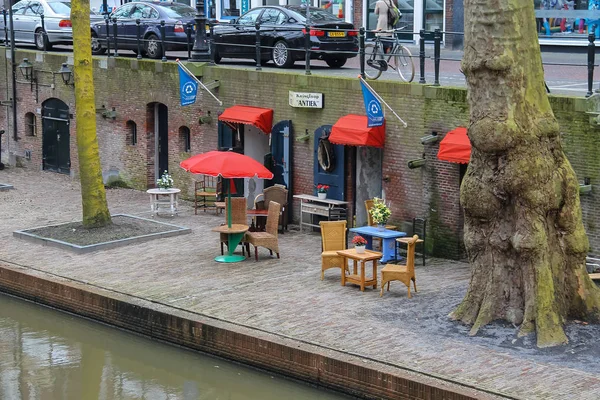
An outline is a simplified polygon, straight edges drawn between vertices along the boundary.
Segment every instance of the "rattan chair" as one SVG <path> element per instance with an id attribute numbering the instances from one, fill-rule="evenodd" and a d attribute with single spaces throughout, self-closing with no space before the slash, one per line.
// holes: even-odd
<path id="1" fill-rule="evenodd" d="M 231 197 L 231 218 L 232 224 L 240 224 L 247 225 L 247 216 L 246 212 L 247 208 L 247 199 L 244 197 Z M 228 246 L 228 235 L 221 232 L 220 236 L 220 240 L 221 254 L 224 255 L 224 244 Z M 226 199 L 225 206 L 225 223 L 227 223 L 228 208 Z M 242 243 L 242 252 L 244 255 L 244 247 Z"/>
<path id="2" fill-rule="evenodd" d="M 321 273 L 321 280 L 323 280 L 325 270 L 332 268 L 341 268 L 343 273 L 348 270 L 348 266 L 344 264 L 344 258 L 337 254 L 337 250 L 345 250 L 347 246 L 346 231 L 347 233 L 347 222 L 345 221 L 320 221 L 322 244 L 322 251 L 321 256 L 322 260 Z"/>
<path id="3" fill-rule="evenodd" d="M 258 261 L 258 246 L 269 249 L 271 256 L 274 251 L 279 259 L 280 257 L 278 242 L 278 229 L 279 217 L 281 209 L 281 205 L 277 202 L 271 201 L 269 204 L 266 226 L 266 231 L 262 232 L 258 231 L 254 232 L 247 232 L 244 240 L 249 257 L 250 255 L 250 243 L 254 246 L 255 259 Z"/>
<path id="4" fill-rule="evenodd" d="M 412 298 L 410 291 L 410 283 L 413 283 L 415 292 L 417 292 L 415 270 L 414 263 L 415 265 L 415 247 L 418 239 L 418 235 L 414 235 L 407 243 L 408 247 L 407 254 L 407 260 L 406 265 L 401 265 L 387 264 L 381 271 L 381 289 L 380 296 L 383 296 L 384 287 L 387 282 L 387 289 L 389 292 L 390 281 L 394 280 L 398 280 L 402 282 L 407 286 L 408 292 L 408 298 Z"/>

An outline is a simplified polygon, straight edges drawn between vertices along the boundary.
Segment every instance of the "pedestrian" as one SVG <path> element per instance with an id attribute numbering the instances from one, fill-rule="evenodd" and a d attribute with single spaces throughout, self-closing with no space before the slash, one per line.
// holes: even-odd
<path id="1" fill-rule="evenodd" d="M 378 0 L 376 3 L 374 12 L 378 17 L 376 31 L 388 31 L 393 29 L 393 21 L 390 21 L 388 17 L 388 10 L 394 6 L 398 7 L 397 6 L 396 0 Z M 393 39 L 392 41 L 393 34 L 390 32 L 382 32 L 376 34 L 382 38 L 382 42 L 384 49 L 385 53 L 388 53 L 391 49 L 393 45 Z"/>

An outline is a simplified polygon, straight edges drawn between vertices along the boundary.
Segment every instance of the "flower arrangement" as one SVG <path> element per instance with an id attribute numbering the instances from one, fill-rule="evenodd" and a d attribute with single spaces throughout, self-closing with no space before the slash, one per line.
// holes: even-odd
<path id="1" fill-rule="evenodd" d="M 373 222 L 379 224 L 385 224 L 391 215 L 391 211 L 382 199 L 375 197 L 373 203 L 373 205 L 369 212 L 371 215 Z"/>
<path id="2" fill-rule="evenodd" d="M 159 188 L 162 189 L 168 189 L 173 187 L 173 178 L 167 173 L 169 172 L 165 170 L 160 179 L 158 179 L 156 183 Z"/>
<path id="3" fill-rule="evenodd" d="M 359 235 L 357 235 L 352 239 L 352 243 L 356 246 L 366 246 L 367 242 L 367 240 L 363 237 Z"/>
<path id="4" fill-rule="evenodd" d="M 327 192 L 330 187 L 329 185 L 319 184 L 317 186 L 316 184 L 317 193 L 327 193 Z"/>

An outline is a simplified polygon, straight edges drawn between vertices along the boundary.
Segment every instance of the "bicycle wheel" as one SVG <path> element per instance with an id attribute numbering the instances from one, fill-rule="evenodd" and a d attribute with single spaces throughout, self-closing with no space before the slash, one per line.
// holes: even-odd
<path id="1" fill-rule="evenodd" d="M 414 78 L 415 69 L 413 64 L 412 55 L 409 49 L 404 46 L 400 45 L 395 49 L 396 54 L 394 55 L 390 61 L 398 73 L 400 79 L 406 82 L 411 82 Z"/>
<path id="2" fill-rule="evenodd" d="M 382 72 L 381 70 L 375 68 L 368 65 L 367 60 L 383 60 L 383 55 L 379 46 L 376 46 L 375 43 L 369 43 L 365 45 L 365 75 L 368 79 L 375 80 L 379 78 Z"/>

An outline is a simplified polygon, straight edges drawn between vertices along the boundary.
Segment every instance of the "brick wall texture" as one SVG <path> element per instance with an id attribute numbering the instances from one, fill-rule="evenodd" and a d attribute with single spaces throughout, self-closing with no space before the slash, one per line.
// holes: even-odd
<path id="1" fill-rule="evenodd" d="M 184 108 L 179 105 L 177 65 L 172 62 L 162 63 L 148 60 L 110 59 L 94 58 L 96 107 L 115 108 L 117 114 L 115 120 L 97 115 L 97 129 L 104 175 L 118 174 L 123 181 L 140 190 L 153 187 L 155 179 L 155 161 L 154 104 L 161 103 L 168 107 L 169 169 L 185 196 L 192 196 L 192 176 L 179 168 L 179 162 L 190 156 L 217 148 L 217 114 L 235 104 L 272 108 L 274 112 L 273 122 L 292 120 L 293 165 L 293 194 L 313 193 L 313 132 L 322 125 L 335 123 L 339 117 L 351 113 L 364 115 L 364 107 L 358 78 L 311 75 L 284 71 L 255 71 L 251 69 L 189 66 L 205 82 L 219 81 L 219 87 L 212 91 L 225 103 L 221 107 L 206 92 L 200 91 L 196 104 Z M 419 139 L 436 131 L 441 138 L 450 130 L 467 123 L 468 113 L 465 89 L 437 87 L 396 82 L 376 81 L 369 83 L 409 125 L 406 129 L 389 112 L 386 121 L 386 143 L 384 148 L 382 177 L 389 177 L 382 184 L 388 200 L 392 201 L 392 224 L 403 227 L 416 216 L 428 219 L 427 246 L 430 254 L 450 258 L 465 257 L 462 242 L 463 217 L 459 201 L 460 165 L 441 161 L 436 157 L 440 142 L 423 145 Z M 0 118 L 8 132 L 3 138 L 3 151 L 18 157 L 19 163 L 28 168 L 42 169 L 42 130 L 39 110 L 48 98 L 60 98 L 75 113 L 73 87 L 64 85 L 58 75 L 53 89 L 51 74 L 43 74 L 39 80 L 49 86 L 39 86 L 39 98 L 37 102 L 29 84 L 17 83 L 17 123 L 19 140 L 15 142 L 7 123 L 7 108 L 0 108 Z M 564 147 L 580 180 L 588 176 L 593 186 L 599 182 L 600 156 L 597 126 L 586 112 L 590 106 L 583 98 L 551 97 L 551 102 L 561 127 Z M 591 244 L 592 253 L 600 252 L 600 204 L 596 189 L 581 197 L 584 220 Z M 294 108 L 288 105 L 288 90 L 324 93 L 324 109 Z M 16 59 L 29 58 L 39 70 L 57 71 L 67 57 L 60 54 L 38 54 L 19 49 Z M 73 118 L 70 126 L 71 152 L 71 174 L 77 177 L 76 124 Z M 36 114 L 37 136 L 28 136 L 25 123 L 26 113 Z M 191 152 L 185 152 L 185 140 L 181 134 L 182 127 L 190 128 Z M 347 171 L 353 170 L 356 152 L 346 151 Z M 425 167 L 408 169 L 407 162 L 425 157 Z M 346 200 L 352 201 L 351 183 L 354 178 L 350 172 L 346 181 Z M 137 144 L 131 144 L 131 120 L 137 125 Z M 295 141 L 294 137 L 304 135 L 305 131 L 311 133 L 310 141 Z M 210 114 L 213 118 L 211 123 L 200 123 L 199 118 Z M 11 81 L 1 80 L 0 88 L 4 93 Z M 6 57 L 2 54 L 0 68 L 6 71 Z M 31 151 L 31 160 L 24 159 L 26 149 Z M 298 207 L 294 207 L 294 220 L 298 220 Z"/>

